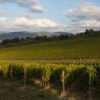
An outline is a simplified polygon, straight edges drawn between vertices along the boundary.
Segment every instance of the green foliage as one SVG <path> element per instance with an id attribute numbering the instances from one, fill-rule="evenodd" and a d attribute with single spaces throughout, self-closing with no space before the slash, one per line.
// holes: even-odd
<path id="1" fill-rule="evenodd" d="M 41 63 L 25 62 L 17 63 L 19 62 L 6 62 L 8 61 L 2 62 L 1 60 L 0 65 L 0 72 L 1 77 L 6 78 L 8 77 L 10 72 L 10 68 L 12 68 L 12 74 L 14 78 L 19 79 L 24 79 L 24 70 L 26 67 L 26 73 L 27 81 L 31 79 L 37 79 L 41 80 L 43 77 L 43 81 L 47 83 L 50 82 L 54 84 L 61 84 L 61 79 L 62 81 L 61 76 L 63 70 L 65 73 L 65 83 L 68 84 L 72 83 L 75 80 L 81 75 L 85 73 L 89 76 L 90 73 L 92 78 L 91 82 L 92 80 L 92 85 L 96 84 L 97 82 L 100 83 L 99 77 L 98 76 L 100 73 L 100 66 L 99 64 L 94 66 L 93 64 L 89 65 L 83 64 L 47 64 L 49 63 L 45 64 Z"/>
<path id="2" fill-rule="evenodd" d="M 85 72 L 85 68 L 84 64 L 79 64 L 81 65 L 75 64 L 70 64 L 69 66 L 68 64 L 65 70 L 65 75 L 66 73 L 65 77 L 66 83 L 70 83 L 74 80 L 78 78 L 81 74 Z"/>
<path id="3" fill-rule="evenodd" d="M 9 63 L 3 62 L 1 63 L 0 64 L 0 75 L 4 77 L 2 78 L 7 78 L 7 77 L 9 70 Z"/>
<path id="4" fill-rule="evenodd" d="M 19 79 L 23 78 L 24 74 L 24 71 L 23 64 L 18 64 L 20 63 L 16 64 L 10 64 L 10 68 L 11 66 L 12 68 L 13 73 L 12 73 L 14 77 Z"/>

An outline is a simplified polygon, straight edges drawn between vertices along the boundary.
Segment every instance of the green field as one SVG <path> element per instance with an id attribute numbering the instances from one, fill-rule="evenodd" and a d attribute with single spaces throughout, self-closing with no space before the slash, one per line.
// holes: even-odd
<path id="1" fill-rule="evenodd" d="M 100 37 L 96 37 L 96 38 L 77 39 L 63 40 L 51 42 L 41 43 L 36 44 L 32 44 L 20 46 L 5 48 L 0 48 L 0 59 L 2 60 L 6 59 L 7 60 L 36 60 L 36 59 L 39 60 L 43 59 L 48 60 L 53 59 L 51 60 L 67 59 L 77 59 L 75 58 L 82 59 L 95 59 L 100 58 Z"/>

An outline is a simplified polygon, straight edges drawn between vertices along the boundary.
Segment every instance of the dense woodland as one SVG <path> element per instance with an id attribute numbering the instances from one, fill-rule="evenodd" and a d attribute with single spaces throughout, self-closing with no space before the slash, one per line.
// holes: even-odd
<path id="1" fill-rule="evenodd" d="M 36 37 L 32 36 L 34 37 L 20 38 L 16 37 L 12 39 L 7 39 L 3 40 L 0 44 L 0 47 L 10 47 L 18 45 L 30 44 L 33 43 L 48 42 L 59 40 L 73 39 L 86 38 L 92 37 L 96 37 L 100 36 L 100 29 L 99 31 L 95 31 L 92 29 L 88 30 L 86 30 L 86 31 L 82 33 L 72 34 L 67 34 L 69 33 L 58 35 L 60 36 L 54 36 L 50 37 L 46 36 L 34 36 Z"/>

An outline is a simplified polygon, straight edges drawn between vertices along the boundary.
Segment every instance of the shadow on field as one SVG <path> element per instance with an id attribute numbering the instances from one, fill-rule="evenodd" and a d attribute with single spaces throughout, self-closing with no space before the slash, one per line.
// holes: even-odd
<path id="1" fill-rule="evenodd" d="M 25 87 L 23 84 L 23 80 L 19 81 L 14 81 L 12 82 L 8 80 L 9 81 L 0 81 L 0 100 L 89 100 L 88 89 L 88 76 L 86 74 L 84 77 L 84 75 L 78 80 L 76 81 L 78 82 L 73 82 L 73 84 L 67 88 L 66 96 L 64 97 L 59 96 L 59 94 L 58 90 L 57 90 L 53 88 L 42 88 L 37 85 L 35 85 L 27 84 Z M 100 90 L 98 89 L 97 88 L 94 94 L 95 96 L 90 100 L 100 100 L 100 95 L 99 97 Z M 85 77 L 87 76 L 87 78 Z"/>

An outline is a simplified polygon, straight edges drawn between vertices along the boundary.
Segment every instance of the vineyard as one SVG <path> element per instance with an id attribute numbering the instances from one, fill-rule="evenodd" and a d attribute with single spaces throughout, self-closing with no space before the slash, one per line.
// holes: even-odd
<path id="1" fill-rule="evenodd" d="M 70 59 L 68 60 L 73 59 L 100 59 L 100 37 L 95 37 L 93 38 L 76 39 L 64 40 L 62 40 L 50 42 L 41 43 L 25 45 L 21 46 L 12 47 L 0 48 L 0 60 L 63 60 Z"/>
<path id="2" fill-rule="evenodd" d="M 96 98 L 93 100 L 99 100 L 100 96 L 97 94 L 100 94 L 100 64 L 96 63 L 98 64 L 54 64 L 42 63 L 24 62 L 13 62 L 1 61 L 0 64 L 0 79 L 6 81 L 4 80 L 9 80 L 14 81 L 23 80 L 23 86 L 27 86 L 25 85 L 33 83 L 35 84 L 35 81 L 38 80 L 40 81 L 40 87 L 44 88 L 48 86 L 49 84 L 52 87 L 57 89 L 57 91 L 61 93 L 65 91 L 67 92 L 67 98 L 69 93 L 69 95 L 71 94 L 70 89 L 71 91 L 72 86 L 74 89 L 76 87 L 77 89 L 76 91 L 82 92 L 87 94 L 85 95 L 88 98 L 86 99 L 85 100 L 89 100 L 88 99 L 89 95 L 91 95 L 87 93 L 90 92 L 92 97 L 92 98 Z M 81 100 L 84 100 L 84 99 L 84 95 L 82 98 Z M 76 86 L 74 87 L 73 85 L 74 85 Z M 71 88 L 69 88 L 70 86 Z M 78 98 L 77 100 L 79 100 Z"/>

